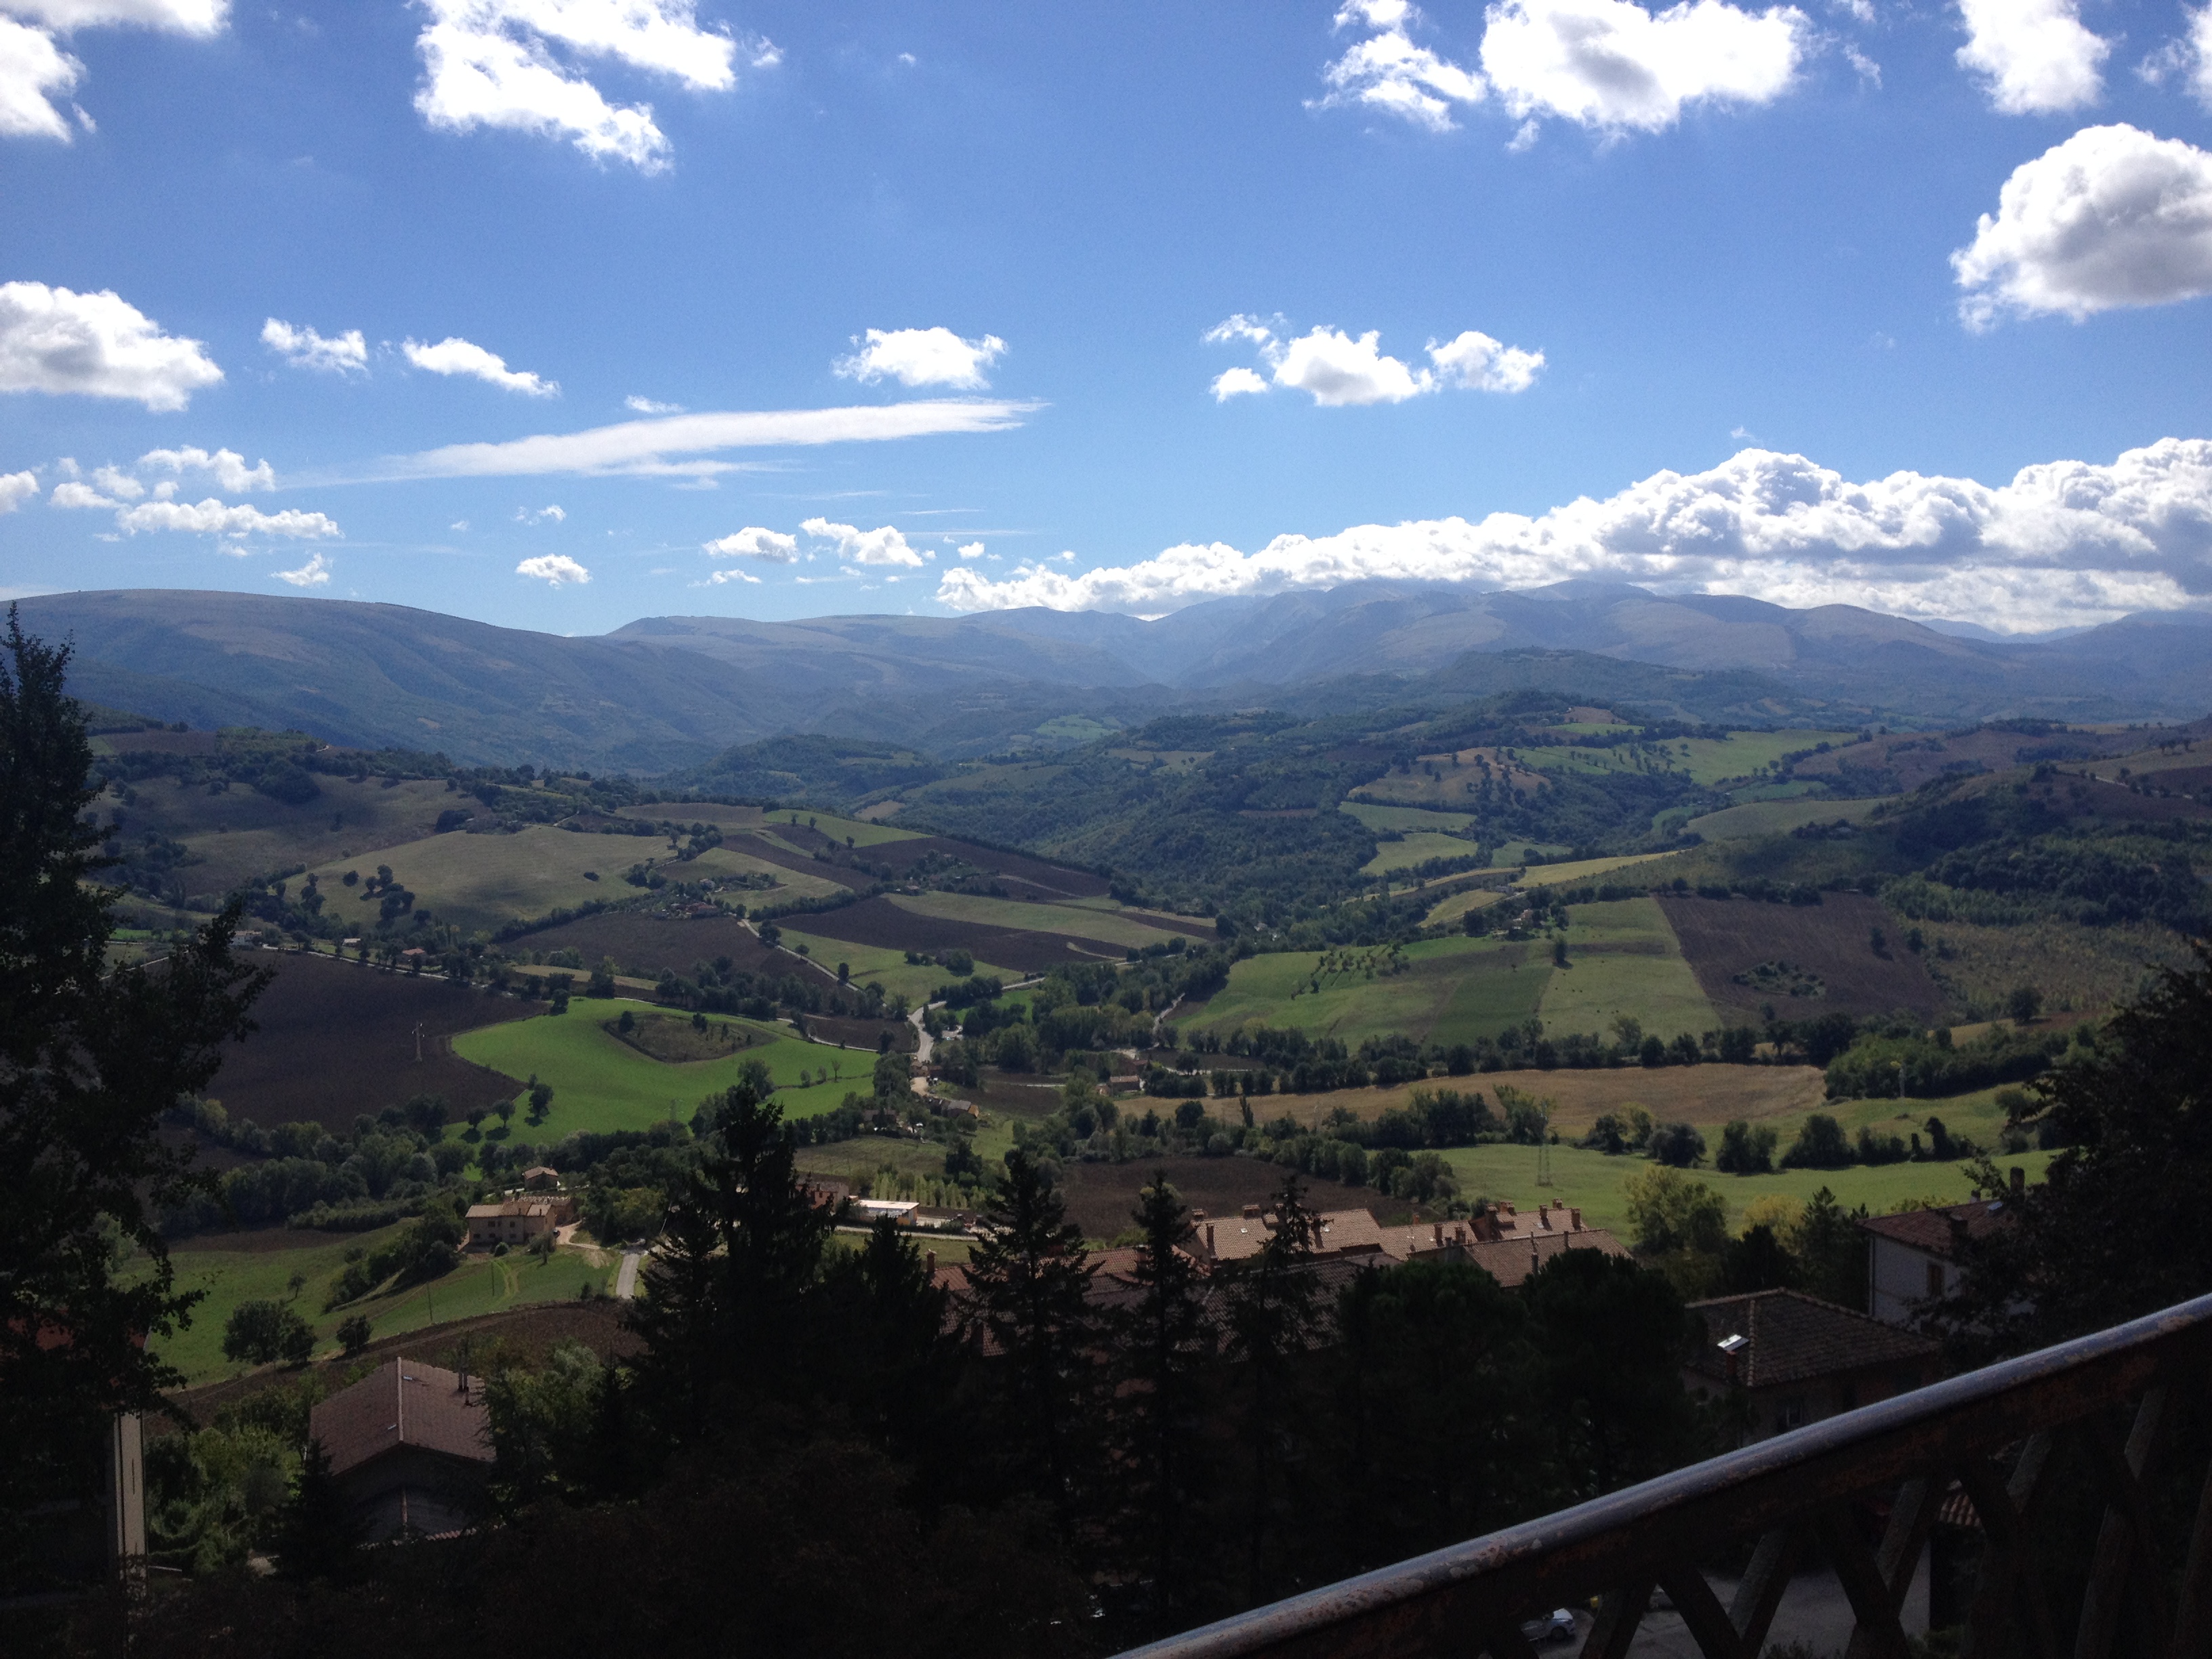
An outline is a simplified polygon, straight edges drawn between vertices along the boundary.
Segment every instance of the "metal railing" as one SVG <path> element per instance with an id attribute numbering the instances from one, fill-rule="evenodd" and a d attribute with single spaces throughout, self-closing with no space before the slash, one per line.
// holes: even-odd
<path id="1" fill-rule="evenodd" d="M 1614 1493 L 1135 1650 L 1124 1659 L 1393 1659 L 1429 1654 L 1518 1659 L 1535 1653 L 1520 1623 L 1561 1605 L 1598 1603 L 1581 1650 L 1585 1659 L 1625 1659 L 1656 1588 L 1665 1590 L 1700 1651 L 1712 1659 L 1757 1659 L 1799 1561 L 1815 1542 L 1835 1573 L 1856 1619 L 1849 1659 L 1905 1659 L 1909 1647 L 1900 1616 L 1916 1568 L 1952 1481 L 1963 1488 L 1986 1540 L 1962 1633 L 1967 1656 L 2105 1659 L 2128 1618 L 2137 1653 L 2192 1659 L 2212 1654 L 2212 1477 L 2208 1475 L 2179 1553 L 2155 1519 L 2142 1475 L 2158 1456 L 2177 1392 L 2202 1398 L 2212 1376 L 2212 1295 L 2144 1318 L 1839 1415 Z M 2063 1467 L 2085 1470 L 2104 1506 L 2069 1641 L 2037 1556 L 2038 1528 Z M 1698 1565 L 1755 1536 L 1748 1567 L 1726 1607 Z M 1868 1543 L 1855 1499 L 1887 1500 L 1887 1519 L 1878 1543 Z"/>

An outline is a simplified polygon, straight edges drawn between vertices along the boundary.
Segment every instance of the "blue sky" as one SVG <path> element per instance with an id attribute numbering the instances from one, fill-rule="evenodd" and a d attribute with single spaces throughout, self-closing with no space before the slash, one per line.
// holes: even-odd
<path id="1" fill-rule="evenodd" d="M 935 611 L 1033 602 L 1157 613 L 1209 595 L 1414 574 L 1513 586 L 1585 575 L 2036 629 L 2192 603 L 2211 590 L 2212 26 L 2183 6 L 2039 0 L 1640 8 L 1629 0 L 1078 6 L 723 4 L 720 0 L 374 0 L 278 10 L 207 0 L 0 0 L 0 590 L 182 586 L 387 600 L 554 631 L 599 631 L 644 614 Z"/>

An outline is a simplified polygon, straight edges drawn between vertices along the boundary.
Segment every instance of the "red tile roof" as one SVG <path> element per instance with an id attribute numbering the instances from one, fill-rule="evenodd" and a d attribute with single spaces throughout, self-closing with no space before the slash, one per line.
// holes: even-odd
<path id="1" fill-rule="evenodd" d="M 399 1446 L 408 1445 L 472 1462 L 489 1463 L 493 1455 L 480 1382 L 463 1395 L 459 1374 L 404 1358 L 387 1360 L 371 1375 L 313 1407 L 309 1435 L 322 1443 L 334 1474 L 343 1474 Z"/>
<path id="2" fill-rule="evenodd" d="M 1911 1210 L 1894 1214 L 1863 1219 L 1858 1224 L 1866 1231 L 1946 1261 L 1951 1258 L 1960 1223 L 1967 1237 L 1980 1239 L 2006 1224 L 2005 1200 L 1980 1200 L 1939 1208 Z"/>
<path id="3" fill-rule="evenodd" d="M 1934 1340 L 1796 1291 L 1774 1290 L 1691 1304 L 1692 1310 L 1703 1316 L 1708 1337 L 1691 1362 L 1691 1369 L 1724 1382 L 1729 1376 L 1729 1358 L 1717 1346 L 1729 1336 L 1744 1336 L 1747 1343 L 1737 1352 L 1735 1380 L 1748 1389 L 1771 1387 L 1887 1365 L 1931 1365 L 1941 1349 Z"/>

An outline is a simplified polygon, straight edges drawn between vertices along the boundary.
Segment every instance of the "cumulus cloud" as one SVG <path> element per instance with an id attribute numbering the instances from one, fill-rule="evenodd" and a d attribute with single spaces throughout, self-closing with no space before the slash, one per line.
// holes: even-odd
<path id="1" fill-rule="evenodd" d="M 707 412 L 630 422 L 568 434 L 536 435 L 507 441 L 459 444 L 391 459 L 381 465 L 346 475 L 356 481 L 408 477 L 516 476 L 553 474 L 709 475 L 743 464 L 690 459 L 727 449 L 808 446 L 1011 429 L 1039 404 L 978 400 L 921 400 L 880 405 L 797 410 Z"/>
<path id="2" fill-rule="evenodd" d="M 272 317 L 265 321 L 259 337 L 269 349 L 280 354 L 292 367 L 341 374 L 368 369 L 368 353 L 364 336 L 360 329 L 349 330 L 332 337 L 324 337 L 312 326 L 298 327 Z"/>
<path id="3" fill-rule="evenodd" d="M 73 137 L 70 124 L 54 101 L 74 90 L 83 73 L 82 63 L 60 49 L 48 33 L 0 16 L 0 136 L 43 137 L 66 143 Z"/>
<path id="4" fill-rule="evenodd" d="M 896 528 L 884 526 L 865 532 L 852 526 L 839 524 L 818 517 L 805 520 L 800 527 L 811 537 L 835 544 L 834 556 L 845 562 L 864 566 L 920 567 L 924 562 L 922 556 L 914 550 Z"/>
<path id="5" fill-rule="evenodd" d="M 123 501 L 100 492 L 97 488 L 76 480 L 65 480 L 57 484 L 48 496 L 48 506 L 65 509 L 112 509 L 123 506 Z"/>
<path id="6" fill-rule="evenodd" d="M 147 487 L 137 478 L 112 465 L 104 465 L 94 470 L 93 476 L 94 487 L 106 495 L 122 500 L 136 500 L 147 493 Z"/>
<path id="7" fill-rule="evenodd" d="M 322 513 L 289 509 L 269 514 L 248 504 L 228 505 L 215 497 L 193 504 L 166 500 L 148 501 L 118 511 L 117 524 L 128 535 L 144 531 L 180 531 L 228 537 L 259 535 L 294 539 L 312 539 L 341 534 L 337 524 Z"/>
<path id="8" fill-rule="evenodd" d="M 1429 342 L 1431 365 L 1417 368 L 1381 352 L 1377 330 L 1354 337 L 1339 330 L 1316 326 L 1305 335 L 1283 340 L 1269 325 L 1239 313 L 1207 331 L 1206 342 L 1247 341 L 1255 345 L 1273 379 L 1249 368 L 1234 368 L 1216 377 L 1210 388 L 1218 402 L 1280 386 L 1308 392 L 1320 406 L 1345 406 L 1400 402 L 1449 387 L 1510 393 L 1528 390 L 1544 364 L 1543 354 L 1507 347 L 1486 334 L 1469 330 L 1447 343 Z"/>
<path id="9" fill-rule="evenodd" d="M 23 471 L 12 473 L 0 473 L 0 515 L 15 511 L 23 501 L 35 497 L 40 487 L 36 476 L 32 471 Z"/>
<path id="10" fill-rule="evenodd" d="M 185 409 L 193 392 L 222 380 L 222 371 L 206 356 L 200 342 L 167 334 L 152 320 L 111 290 L 81 294 L 34 282 L 0 283 L 0 392 L 33 391 L 130 399 L 157 412 Z"/>
<path id="11" fill-rule="evenodd" d="M 724 585 L 733 582 L 741 582 L 761 586 L 762 578 L 739 568 L 726 568 L 711 572 L 706 579 L 706 585 Z"/>
<path id="12" fill-rule="evenodd" d="M 527 526 L 534 526 L 549 521 L 556 523 L 564 522 L 567 514 L 558 504 L 550 504 L 541 508 L 518 507 L 514 515 L 516 520 Z"/>
<path id="13" fill-rule="evenodd" d="M 54 100 L 73 91 L 83 76 L 83 64 L 57 46 L 55 34 L 96 26 L 133 25 L 204 37 L 220 32 L 228 16 L 228 0 L 9 0 L 6 9 L 14 17 L 0 16 L 0 136 L 35 137 L 70 143 L 72 128 Z M 79 123 L 89 131 L 94 124 L 82 109 L 72 109 Z"/>
<path id="14" fill-rule="evenodd" d="M 640 395 L 633 394 L 624 398 L 624 406 L 635 412 L 648 416 L 661 416 L 683 412 L 683 406 L 672 403 L 660 402 Z"/>
<path id="15" fill-rule="evenodd" d="M 2000 314 L 2065 314 L 2078 321 L 2102 310 L 2173 302 L 2212 292 L 2212 155 L 2179 140 L 2163 140 L 2125 124 L 2087 128 L 2014 170 L 2000 191 L 1997 214 L 1980 216 L 1973 243 L 1952 255 L 1966 324 L 1977 331 L 1990 326 Z"/>
<path id="16" fill-rule="evenodd" d="M 1330 536 L 1283 535 L 1252 554 L 1223 544 L 1177 545 L 1135 564 L 1074 573 L 1027 563 L 999 581 L 963 563 L 945 570 L 936 597 L 961 611 L 1032 605 L 1156 614 L 1207 598 L 1322 587 L 1367 578 L 1461 581 L 1522 588 L 1579 577 L 1636 581 L 1664 591 L 1747 594 L 1796 606 L 1851 603 L 1909 617 L 1978 616 L 2020 631 L 2107 620 L 2136 610 L 2175 608 L 2212 594 L 2212 441 L 2166 439 L 2104 465 L 2063 460 L 2027 467 L 2005 485 L 1907 472 L 1856 483 L 1801 456 L 1748 448 L 1702 474 L 1662 471 L 1603 500 L 1581 499 L 1534 518 L 1510 514 L 1354 527 Z"/>
<path id="17" fill-rule="evenodd" d="M 1993 107 L 2005 113 L 2047 113 L 2081 108 L 2097 101 L 2102 92 L 2101 67 L 2112 46 L 2081 25 L 2075 0 L 1959 0 L 1968 41 L 1955 53 L 1959 64 L 1982 78 Z"/>
<path id="18" fill-rule="evenodd" d="M 533 373 L 509 369 L 502 357 L 464 338 L 451 336 L 432 346 L 408 337 L 403 343 L 403 352 L 410 363 L 420 369 L 442 375 L 475 378 L 506 390 L 535 397 L 557 397 L 560 389 L 557 382 L 546 380 Z"/>
<path id="19" fill-rule="evenodd" d="M 221 489 L 233 493 L 276 487 L 272 467 L 265 459 L 249 469 L 240 453 L 225 448 L 212 453 L 190 445 L 178 449 L 156 449 L 139 458 L 139 468 L 159 470 L 179 475 L 189 470 L 211 473 Z"/>
<path id="20" fill-rule="evenodd" d="M 1334 16 L 1336 29 L 1363 27 L 1373 31 L 1323 70 L 1328 93 L 1308 106 L 1319 108 L 1358 106 L 1377 110 L 1434 133 L 1454 130 L 1453 107 L 1481 103 L 1487 92 L 1481 77 L 1413 41 L 1409 31 L 1421 15 L 1407 0 L 1347 0 Z"/>
<path id="21" fill-rule="evenodd" d="M 763 527 L 748 526 L 730 534 L 702 544 L 702 550 L 711 556 L 757 558 L 786 563 L 797 558 L 797 538 Z"/>
<path id="22" fill-rule="evenodd" d="M 545 581 L 554 589 L 564 585 L 584 585 L 591 580 L 588 570 L 574 559 L 563 555 L 544 555 L 522 560 L 515 568 L 516 574 Z"/>
<path id="23" fill-rule="evenodd" d="M 985 557 L 985 544 L 980 541 L 959 545 L 957 550 L 957 557 L 963 562 L 971 562 Z"/>
<path id="24" fill-rule="evenodd" d="M 858 349 L 832 364 L 836 374 L 871 384 L 890 377 L 909 387 L 936 384 L 960 389 L 983 389 L 988 383 L 984 373 L 1007 348 L 1000 337 L 991 334 L 975 340 L 964 339 L 942 325 L 925 329 L 870 330 L 853 341 Z"/>
<path id="25" fill-rule="evenodd" d="M 670 79 L 691 92 L 726 92 L 734 85 L 740 55 L 758 69 L 780 61 L 776 49 L 761 39 L 739 40 L 723 29 L 699 27 L 692 0 L 422 0 L 429 19 L 416 43 L 426 72 L 415 106 L 432 128 L 463 132 L 484 125 L 563 137 L 597 161 L 624 161 L 650 174 L 667 168 L 671 147 L 648 103 L 611 103 L 578 67 L 579 60 L 604 61 Z"/>
<path id="26" fill-rule="evenodd" d="M 1771 102 L 1789 89 L 1814 34 L 1809 20 L 1794 6 L 1773 6 L 1756 14 L 1714 0 L 1686 0 L 1656 15 L 1628 0 L 1504 0 L 1492 7 L 1481 48 L 1482 69 L 1513 116 L 1530 119 L 1553 115 L 1608 133 L 1661 131 L 1679 120 L 1684 105 L 1703 101 L 1756 105 Z"/>
<path id="27" fill-rule="evenodd" d="M 270 573 L 275 579 L 302 589 L 309 587 L 327 585 L 331 579 L 331 564 L 327 554 L 319 550 L 301 567 L 290 570 L 280 570 Z"/>

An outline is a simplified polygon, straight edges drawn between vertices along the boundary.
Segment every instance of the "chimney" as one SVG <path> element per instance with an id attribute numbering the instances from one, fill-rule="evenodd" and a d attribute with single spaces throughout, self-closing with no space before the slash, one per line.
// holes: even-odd
<path id="1" fill-rule="evenodd" d="M 1569 1212 L 1571 1231 L 1579 1231 L 1583 1228 L 1580 1209 L 1577 1207 L 1570 1207 Z"/>
<path id="2" fill-rule="evenodd" d="M 2024 1197 L 2026 1181 L 2024 1167 L 2014 1166 L 2010 1170 L 2010 1195 L 2016 1201 Z"/>
<path id="3" fill-rule="evenodd" d="M 1443 1231 L 1440 1222 L 1433 1224 L 1433 1243 L 1436 1248 L 1441 1249 L 1443 1243 Z"/>
<path id="4" fill-rule="evenodd" d="M 926 1269 L 933 1279 L 935 1273 L 937 1262 L 936 1254 L 933 1249 L 925 1254 L 925 1261 Z"/>
<path id="5" fill-rule="evenodd" d="M 1210 1222 L 1205 1227 L 1205 1242 L 1209 1255 L 1213 1253 L 1215 1247 L 1215 1225 Z"/>
<path id="6" fill-rule="evenodd" d="M 1261 1213 L 1261 1206 L 1257 1204 L 1247 1204 L 1243 1206 L 1242 1214 L 1244 1218 L 1258 1218 Z"/>
<path id="7" fill-rule="evenodd" d="M 469 1399 L 471 1378 L 467 1367 L 465 1363 L 458 1372 L 458 1392 L 465 1401 Z"/>
<path id="8" fill-rule="evenodd" d="M 1540 1205 L 1539 1216 L 1539 1225 L 1541 1230 L 1549 1231 L 1553 1226 L 1550 1207 L 1546 1205 Z"/>

